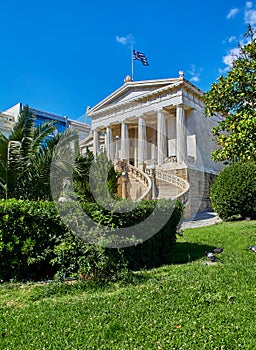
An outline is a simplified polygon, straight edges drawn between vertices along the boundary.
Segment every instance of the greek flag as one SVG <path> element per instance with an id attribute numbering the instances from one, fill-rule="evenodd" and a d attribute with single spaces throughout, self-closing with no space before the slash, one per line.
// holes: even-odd
<path id="1" fill-rule="evenodd" d="M 144 66 L 149 66 L 149 64 L 146 57 L 143 53 L 139 52 L 140 51 L 133 50 L 133 58 L 134 60 L 138 60 L 141 61 Z"/>

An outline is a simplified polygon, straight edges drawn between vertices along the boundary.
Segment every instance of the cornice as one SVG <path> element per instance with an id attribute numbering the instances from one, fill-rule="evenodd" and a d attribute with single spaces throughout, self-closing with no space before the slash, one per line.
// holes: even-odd
<path id="1" fill-rule="evenodd" d="M 131 81 L 127 82 L 108 96 L 93 107 L 88 110 L 87 115 L 90 116 L 98 109 L 103 105 L 107 104 L 108 103 L 115 97 L 117 98 L 124 94 L 124 93 L 130 89 L 134 88 L 147 87 L 151 88 L 157 85 L 164 85 L 168 84 L 168 86 L 173 84 L 176 82 L 182 80 L 179 78 L 171 78 L 167 79 L 150 80 L 136 81 Z"/>
<path id="2" fill-rule="evenodd" d="M 158 96 L 159 98 L 166 93 L 174 90 L 178 88 L 182 89 L 182 88 L 197 98 L 197 99 L 202 100 L 203 92 L 195 86 L 183 78 L 181 79 L 173 79 L 175 82 L 163 87 L 148 92 L 142 95 L 132 97 L 132 98 L 120 101 L 112 105 L 109 105 L 100 109 L 100 105 L 107 103 L 106 99 L 104 100 L 93 108 L 86 114 L 91 117 L 99 117 L 99 116 L 113 113 L 117 113 L 124 109 L 131 110 L 136 107 L 139 102 L 147 100 L 148 101 L 153 101 L 154 97 Z M 108 101 L 112 99 L 115 96 L 120 96 L 120 90 L 118 93 L 114 93 L 107 98 Z M 143 87 L 146 81 L 137 83 L 136 84 L 137 87 L 139 85 Z M 124 85 L 134 87 L 133 82 L 129 82 Z M 155 80 L 155 86 L 159 81 Z M 166 84 L 166 82 L 171 80 L 165 80 Z M 164 82 L 163 80 L 160 82 Z"/>

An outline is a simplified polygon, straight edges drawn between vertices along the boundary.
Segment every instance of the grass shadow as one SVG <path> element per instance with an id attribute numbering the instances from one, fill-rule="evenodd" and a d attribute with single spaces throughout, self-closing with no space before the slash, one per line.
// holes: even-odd
<path id="1" fill-rule="evenodd" d="M 199 244 L 187 242 L 177 242 L 175 248 L 174 254 L 172 259 L 172 263 L 175 264 L 185 264 L 192 261 L 197 260 L 201 258 L 206 256 L 205 252 L 210 252 L 216 247 L 208 245 L 203 244 Z"/>

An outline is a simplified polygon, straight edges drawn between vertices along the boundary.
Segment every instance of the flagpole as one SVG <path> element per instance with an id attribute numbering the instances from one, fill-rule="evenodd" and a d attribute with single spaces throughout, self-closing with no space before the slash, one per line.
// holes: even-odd
<path id="1" fill-rule="evenodd" d="M 131 64 L 131 81 L 133 81 L 134 75 L 134 67 L 133 52 L 133 45 L 131 42 L 131 61 L 132 59 Z"/>

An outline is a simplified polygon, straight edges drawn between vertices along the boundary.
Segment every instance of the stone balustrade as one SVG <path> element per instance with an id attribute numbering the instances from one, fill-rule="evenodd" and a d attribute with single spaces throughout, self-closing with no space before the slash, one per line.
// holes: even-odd
<path id="1" fill-rule="evenodd" d="M 146 174 L 147 174 L 152 177 L 154 175 L 156 179 L 169 183 L 181 189 L 181 192 L 177 195 L 171 198 L 174 200 L 178 200 L 179 199 L 184 205 L 188 200 L 188 195 L 190 187 L 189 183 L 183 179 L 174 175 L 174 174 L 169 173 L 157 170 L 149 169 L 145 169 Z"/>
<path id="2" fill-rule="evenodd" d="M 147 199 L 150 195 L 152 187 L 152 183 L 150 178 L 146 173 L 135 167 L 130 164 L 127 165 L 129 173 L 131 174 L 137 179 L 145 186 L 146 190 L 136 201 L 140 201 L 143 199 Z"/>

